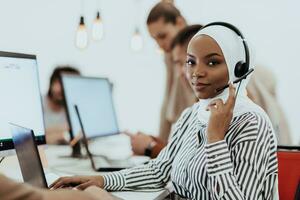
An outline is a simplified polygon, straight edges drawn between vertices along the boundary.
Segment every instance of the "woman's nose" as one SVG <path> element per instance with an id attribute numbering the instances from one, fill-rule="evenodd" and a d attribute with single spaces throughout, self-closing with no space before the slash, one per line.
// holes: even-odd
<path id="1" fill-rule="evenodd" d="M 205 70 L 204 70 L 199 67 L 195 68 L 195 69 L 192 74 L 193 79 L 195 76 L 197 78 L 205 76 L 206 73 Z"/>

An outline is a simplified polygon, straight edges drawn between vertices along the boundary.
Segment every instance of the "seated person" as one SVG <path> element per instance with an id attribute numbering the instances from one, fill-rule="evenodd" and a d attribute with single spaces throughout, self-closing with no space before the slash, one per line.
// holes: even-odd
<path id="1" fill-rule="evenodd" d="M 278 199 L 277 183 L 278 177 L 277 154 L 277 140 L 270 120 L 264 111 L 247 97 L 246 87 L 249 77 L 240 82 L 236 87 L 230 84 L 229 88 L 219 91 L 217 90 L 237 79 L 236 65 L 241 62 L 246 62 L 246 48 L 238 34 L 230 28 L 219 25 L 211 25 L 200 30 L 191 40 L 188 45 L 186 63 L 187 76 L 193 90 L 200 101 L 184 111 L 176 124 L 171 140 L 157 158 L 151 160 L 146 164 L 132 168 L 96 176 L 89 176 L 63 177 L 54 182 L 52 188 L 58 188 L 71 184 L 78 184 L 80 188 L 84 189 L 86 185 L 94 185 L 107 190 L 130 190 L 163 188 L 171 180 L 176 194 L 185 199 L 218 199 L 251 200 L 264 199 L 269 200 Z M 251 54 L 249 56 L 248 64 L 252 67 Z"/>
<path id="2" fill-rule="evenodd" d="M 43 107 L 45 124 L 46 134 L 46 140 L 48 144 L 62 144 L 67 143 L 64 137 L 65 132 L 69 131 L 69 128 L 67 120 L 63 96 L 62 91 L 62 86 L 60 80 L 61 74 L 73 74 L 80 75 L 80 72 L 76 69 L 69 66 L 58 66 L 53 72 L 50 79 L 49 88 L 47 95 L 43 98 Z"/>
<path id="3" fill-rule="evenodd" d="M 60 189 L 62 190 L 52 191 L 33 187 L 27 184 L 18 183 L 0 174 L 0 181 L 1 185 L 0 190 L 0 199 L 3 200 L 113 200 L 114 198 L 105 191 L 99 188 L 95 187 L 89 187 L 84 191 L 66 190 Z"/>

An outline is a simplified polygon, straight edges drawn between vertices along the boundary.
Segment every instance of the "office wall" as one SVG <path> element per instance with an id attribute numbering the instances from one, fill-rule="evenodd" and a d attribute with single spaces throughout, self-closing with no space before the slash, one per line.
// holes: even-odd
<path id="1" fill-rule="evenodd" d="M 159 120 L 159 114 L 165 83 L 165 73 L 162 56 L 156 52 L 157 46 L 149 36 L 144 22 L 149 10 L 157 1 L 151 0 L 101 0 L 102 15 L 105 25 L 105 38 L 99 42 L 91 42 L 86 50 L 78 50 L 74 44 L 74 38 L 80 14 L 80 0 L 28 0 L 24 1 L 16 0 L 1 0 L 0 13 L 0 50 L 21 52 L 37 54 L 38 58 L 42 92 L 46 92 L 48 85 L 48 79 L 54 67 L 58 64 L 69 64 L 77 66 L 85 75 L 100 76 L 108 76 L 114 84 L 114 96 L 121 128 L 134 131 L 141 130 L 151 133 L 157 133 Z M 268 67 L 274 71 L 278 81 L 278 92 L 279 100 L 285 110 L 293 135 L 294 142 L 300 142 L 300 126 L 298 122 L 300 115 L 300 108 L 299 104 L 300 96 L 296 80 L 300 78 L 299 73 L 298 54 L 300 50 L 300 28 L 298 20 L 300 16 L 298 9 L 300 5 L 296 0 L 281 1 L 277 0 L 267 0 L 263 1 L 257 0 L 246 1 L 230 0 L 225 1 L 209 0 L 177 0 L 176 3 L 190 23 L 205 23 L 213 21 L 227 21 L 236 24 L 244 33 L 255 51 L 256 63 Z M 145 41 L 144 49 L 138 53 L 132 52 L 129 47 L 130 37 L 137 21 L 140 25 Z M 96 10 L 97 0 L 84 0 L 84 11 L 87 25 L 90 31 Z M 140 16 L 137 20 L 135 9 L 141 7 Z"/>

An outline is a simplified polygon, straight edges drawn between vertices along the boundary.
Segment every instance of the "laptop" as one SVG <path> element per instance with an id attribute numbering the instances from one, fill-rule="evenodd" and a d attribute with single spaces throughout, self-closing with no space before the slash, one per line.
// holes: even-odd
<path id="1" fill-rule="evenodd" d="M 76 105 L 74 105 L 74 107 L 76 114 L 78 118 L 82 133 L 82 140 L 84 147 L 85 147 L 88 158 L 90 159 L 91 165 L 93 169 L 94 170 L 98 172 L 102 172 L 117 171 L 135 166 L 135 164 L 130 162 L 127 160 L 120 160 L 116 162 L 110 161 L 109 158 L 108 158 L 104 156 L 100 156 L 102 159 L 102 165 L 103 163 L 103 159 L 110 163 L 109 165 L 99 167 L 95 165 L 98 164 L 95 160 L 94 155 L 90 152 L 88 142 L 82 120 L 79 110 L 78 106 Z"/>
<path id="2" fill-rule="evenodd" d="M 11 129 L 13 142 L 16 152 L 20 167 L 22 176 L 24 181 L 25 182 L 37 187 L 42 188 L 48 188 L 47 179 L 46 179 L 44 171 L 37 147 L 35 143 L 33 130 L 11 123 L 9 123 Z M 50 173 L 46 175 L 50 183 L 55 181 L 59 176 Z"/>

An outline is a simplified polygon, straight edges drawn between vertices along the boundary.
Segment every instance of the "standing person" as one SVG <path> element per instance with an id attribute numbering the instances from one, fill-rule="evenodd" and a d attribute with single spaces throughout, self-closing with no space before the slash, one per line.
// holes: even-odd
<path id="1" fill-rule="evenodd" d="M 62 74 L 71 74 L 80 75 L 80 72 L 76 69 L 70 66 L 57 66 L 54 70 L 50 78 L 49 88 L 47 94 L 43 100 L 43 105 L 45 125 L 46 133 L 46 139 L 47 143 L 52 144 L 58 144 L 68 142 L 64 138 L 64 133 L 69 130 L 68 122 L 67 121 L 65 108 L 63 95 L 62 90 L 62 84 L 60 78 Z"/>
<path id="2" fill-rule="evenodd" d="M 174 67 L 175 67 L 178 72 L 178 79 L 184 87 L 184 90 L 189 92 L 187 93 L 193 93 L 193 92 L 192 88 L 186 76 L 186 66 L 185 68 L 186 62 L 187 50 L 188 44 L 192 38 L 202 27 L 202 25 L 196 24 L 195 25 L 191 25 L 187 26 L 179 32 L 173 40 L 171 44 L 171 53 Z M 193 98 L 195 96 L 195 102 L 197 101 L 196 96 L 193 94 Z"/>
<path id="3" fill-rule="evenodd" d="M 164 51 L 166 68 L 166 88 L 160 115 L 160 126 L 158 138 L 149 135 L 141 132 L 134 134 L 127 133 L 131 138 L 131 143 L 133 152 L 138 155 L 147 155 L 152 157 L 156 157 L 160 150 L 167 144 L 170 134 L 172 126 L 177 120 L 184 109 L 194 104 L 197 100 L 192 90 L 186 90 L 186 85 L 180 79 L 180 73 L 174 66 L 171 53 L 171 44 L 177 33 L 187 26 L 186 21 L 177 8 L 172 3 L 168 2 L 160 2 L 153 7 L 150 12 L 147 19 L 147 24 L 148 30 L 152 38 L 156 41 L 160 48 Z"/>
<path id="4" fill-rule="evenodd" d="M 188 81 L 186 76 L 185 63 L 187 54 L 186 53 L 188 44 L 191 38 L 199 31 L 202 26 L 200 25 L 189 25 L 191 26 L 187 26 L 180 31 L 179 32 L 175 37 L 172 42 L 171 47 L 171 53 L 173 61 L 172 61 L 174 66 L 173 67 L 178 71 L 178 75 L 177 79 L 179 80 L 185 91 L 187 91 L 187 94 L 192 94 L 191 99 L 195 96 L 192 90 L 191 86 Z M 156 158 L 157 156 L 160 152 L 167 144 L 160 139 L 155 137 L 152 137 L 149 142 L 151 145 L 151 141 L 152 139 L 155 143 L 151 149 L 151 151 L 147 152 L 149 148 L 146 149 L 146 155 L 150 156 L 152 158 Z M 148 139 L 148 137 L 144 137 L 143 134 L 139 134 L 132 138 L 132 145 L 134 152 L 138 152 L 138 150 L 134 149 L 140 146 L 141 146 L 140 141 L 140 140 L 145 139 L 143 140 Z M 197 101 L 196 96 L 195 98 L 195 102 Z"/>
<path id="5" fill-rule="evenodd" d="M 264 111 L 247 97 L 246 87 L 249 77 L 245 79 L 237 85 L 237 91 L 231 83 L 245 73 L 248 67 L 252 68 L 252 61 L 245 40 L 241 40 L 240 35 L 233 26 L 225 23 L 220 23 L 202 28 L 191 40 L 188 46 L 186 62 L 187 77 L 199 102 L 188 108 L 184 111 L 176 124 L 171 140 L 157 158 L 152 160 L 147 164 L 100 176 L 88 176 L 66 177 L 58 179 L 52 186 L 56 188 L 71 184 L 78 184 L 77 188 L 83 189 L 93 184 L 107 190 L 130 190 L 162 188 L 171 180 L 176 194 L 185 199 L 203 199 L 207 200 L 214 199 L 253 200 L 264 199 L 269 200 L 278 199 L 278 187 L 277 144 L 276 137 L 270 120 Z M 218 90 L 229 83 L 229 89 Z"/>

